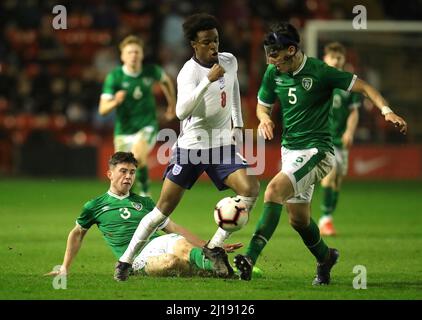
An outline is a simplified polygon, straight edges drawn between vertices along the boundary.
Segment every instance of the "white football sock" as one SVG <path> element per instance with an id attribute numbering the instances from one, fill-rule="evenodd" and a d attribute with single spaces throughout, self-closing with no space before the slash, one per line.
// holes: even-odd
<path id="1" fill-rule="evenodd" d="M 248 213 L 251 212 L 251 211 L 255 205 L 256 201 L 257 201 L 257 197 L 250 197 L 238 195 L 236 197 L 242 200 L 247 206 Z"/>
<path id="2" fill-rule="evenodd" d="M 229 237 L 231 233 L 219 227 L 214 235 L 207 245 L 207 247 L 211 249 L 215 247 L 223 247 L 224 241 L 229 238 Z"/>
<path id="3" fill-rule="evenodd" d="M 168 218 L 156 207 L 143 218 L 140 222 L 130 242 L 128 247 L 124 253 L 119 259 L 119 261 L 129 263 L 133 263 L 134 255 L 146 245 L 151 234 L 155 232 L 160 224 Z"/>

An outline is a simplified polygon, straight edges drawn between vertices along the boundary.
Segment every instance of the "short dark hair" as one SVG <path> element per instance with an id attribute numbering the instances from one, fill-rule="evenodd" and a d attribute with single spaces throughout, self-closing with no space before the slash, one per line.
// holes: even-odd
<path id="1" fill-rule="evenodd" d="M 118 165 L 116 164 L 125 163 L 129 163 L 135 165 L 136 168 L 138 166 L 138 162 L 135 158 L 133 153 L 131 152 L 120 152 L 120 151 L 113 154 L 108 162 L 109 166 L 110 167 Z"/>
<path id="2" fill-rule="evenodd" d="M 185 37 L 188 41 L 194 41 L 197 37 L 197 32 L 206 30 L 210 30 L 215 28 L 220 34 L 220 27 L 219 23 L 215 17 L 209 14 L 205 13 L 199 13 L 191 15 L 187 18 L 183 24 L 183 29 Z"/>
<path id="3" fill-rule="evenodd" d="M 298 48 L 300 41 L 300 37 L 299 33 L 295 27 L 291 24 L 287 22 L 281 22 L 270 25 L 270 32 L 266 36 L 264 42 L 265 45 L 278 45 L 279 49 L 283 49 L 287 48 L 292 45 Z"/>
<path id="4" fill-rule="evenodd" d="M 345 56 L 346 54 L 346 48 L 341 43 L 337 42 L 332 42 L 325 45 L 324 50 L 324 54 L 327 55 L 327 54 L 332 52 L 337 53 L 339 53 Z"/>

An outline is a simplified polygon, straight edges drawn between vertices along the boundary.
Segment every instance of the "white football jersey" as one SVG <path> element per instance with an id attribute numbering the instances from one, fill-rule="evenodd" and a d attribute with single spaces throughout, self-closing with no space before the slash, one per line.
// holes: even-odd
<path id="1" fill-rule="evenodd" d="M 202 65 L 192 58 L 187 61 L 179 73 L 177 79 L 177 86 L 178 92 L 177 97 L 176 112 L 179 119 L 182 120 L 180 133 L 177 143 L 178 147 L 186 149 L 207 149 L 232 144 L 231 130 L 232 126 L 231 120 L 233 114 L 233 122 L 236 127 L 243 127 L 240 103 L 240 95 L 239 86 L 237 78 L 237 69 L 238 67 L 236 58 L 231 53 L 218 53 L 219 64 L 225 69 L 224 76 L 218 80 L 211 83 L 208 79 L 209 68 Z"/>

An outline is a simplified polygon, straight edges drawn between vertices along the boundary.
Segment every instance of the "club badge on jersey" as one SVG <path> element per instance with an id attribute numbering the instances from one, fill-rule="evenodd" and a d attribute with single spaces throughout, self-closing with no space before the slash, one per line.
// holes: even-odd
<path id="1" fill-rule="evenodd" d="M 138 211 L 140 211 L 142 208 L 142 204 L 139 203 L 131 202 L 132 206 Z"/>
<path id="2" fill-rule="evenodd" d="M 303 78 L 302 81 L 302 85 L 305 90 L 309 91 L 311 89 L 313 82 L 312 78 Z"/>
<path id="3" fill-rule="evenodd" d="M 224 89 L 225 87 L 225 80 L 224 76 L 222 77 L 221 77 L 218 79 L 219 83 L 220 90 Z"/>

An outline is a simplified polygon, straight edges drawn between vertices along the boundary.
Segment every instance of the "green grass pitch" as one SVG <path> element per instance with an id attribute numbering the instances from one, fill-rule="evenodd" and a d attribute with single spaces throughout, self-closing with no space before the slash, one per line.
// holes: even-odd
<path id="1" fill-rule="evenodd" d="M 422 184 L 418 182 L 360 182 L 346 181 L 340 199 L 335 221 L 339 236 L 326 239 L 329 246 L 339 248 L 340 260 L 332 272 L 332 284 L 327 287 L 311 287 L 315 269 L 315 262 L 298 235 L 289 225 L 284 210 L 279 226 L 257 264 L 265 271 L 265 276 L 248 282 L 210 278 L 163 278 L 131 277 L 126 283 L 118 283 L 113 280 L 115 259 L 95 225 L 88 234 L 67 278 L 67 290 L 55 290 L 52 285 L 52 278 L 42 276 L 62 261 L 68 232 L 71 230 L 84 202 L 106 191 L 108 187 L 107 181 L 46 179 L 42 180 L 2 179 L 0 183 L 0 299 L 219 299 L 226 300 L 258 299 L 422 299 Z M 172 216 L 173 220 L 189 228 L 205 239 L 209 238 L 216 229 L 212 211 L 214 205 L 225 195 L 232 195 L 229 191 L 220 193 L 209 183 L 199 183 L 187 191 L 181 203 Z M 262 208 L 262 201 L 265 183 L 262 183 L 260 197 L 247 226 L 232 236 L 231 241 L 247 244 Z M 353 267 L 361 264 L 367 269 L 367 289 L 353 289 Z M 314 193 L 313 209 L 315 221 L 319 216 L 320 189 Z M 161 185 L 156 182 L 153 186 L 153 199 L 157 199 Z"/>

